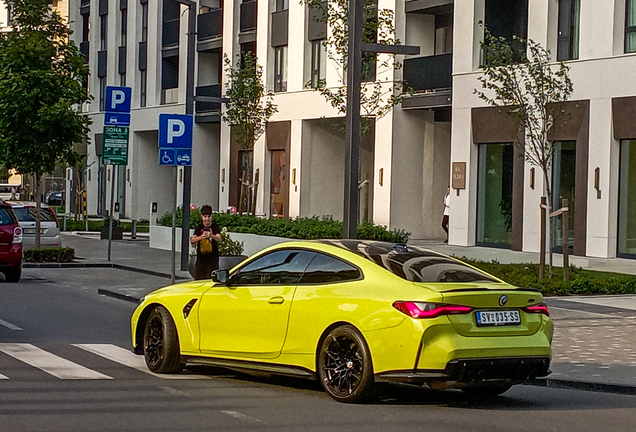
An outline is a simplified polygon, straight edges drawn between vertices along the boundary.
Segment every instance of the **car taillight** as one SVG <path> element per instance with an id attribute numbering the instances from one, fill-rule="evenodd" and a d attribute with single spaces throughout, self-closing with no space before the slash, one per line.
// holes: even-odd
<path id="1" fill-rule="evenodd" d="M 14 227 L 12 243 L 16 244 L 17 243 L 21 243 L 23 242 L 22 233 L 23 233 L 21 227 Z"/>
<path id="2" fill-rule="evenodd" d="M 397 301 L 393 303 L 393 307 L 402 312 L 414 318 L 434 318 L 442 315 L 457 314 L 466 314 L 471 312 L 473 308 L 465 306 L 441 304 L 422 302 Z"/>
<path id="3" fill-rule="evenodd" d="M 549 309 L 545 303 L 541 303 L 539 304 L 538 304 L 522 308 L 525 312 L 530 313 L 536 313 L 543 314 L 549 317 L 550 315 Z"/>
<path id="4" fill-rule="evenodd" d="M 51 207 L 50 212 L 52 216 L 52 217 L 56 224 L 56 227 L 59 228 L 59 224 L 57 216 L 52 208 Z"/>

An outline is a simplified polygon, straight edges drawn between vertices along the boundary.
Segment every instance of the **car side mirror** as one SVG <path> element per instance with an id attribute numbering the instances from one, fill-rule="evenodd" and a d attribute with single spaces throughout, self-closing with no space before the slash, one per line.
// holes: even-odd
<path id="1" fill-rule="evenodd" d="M 216 270 L 212 272 L 212 280 L 219 283 L 225 284 L 228 280 L 228 270 L 226 269 L 219 269 L 221 270 Z"/>

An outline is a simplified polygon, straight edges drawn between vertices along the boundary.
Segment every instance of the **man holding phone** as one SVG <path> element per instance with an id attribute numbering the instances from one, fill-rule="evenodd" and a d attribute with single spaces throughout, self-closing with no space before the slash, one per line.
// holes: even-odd
<path id="1" fill-rule="evenodd" d="M 218 269 L 219 265 L 219 259 L 218 244 L 221 240 L 220 229 L 218 225 L 212 222 L 212 207 L 204 204 L 201 208 L 202 223 L 195 228 L 194 233 L 190 239 L 191 244 L 196 244 L 197 258 L 195 269 L 195 280 L 210 279 L 212 271 Z"/>

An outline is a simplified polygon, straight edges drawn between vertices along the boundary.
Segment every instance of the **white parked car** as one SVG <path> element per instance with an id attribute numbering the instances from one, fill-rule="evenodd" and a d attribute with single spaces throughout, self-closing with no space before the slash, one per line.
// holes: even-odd
<path id="1" fill-rule="evenodd" d="M 36 211 L 37 202 L 27 201 L 7 201 L 13 208 L 15 214 L 23 231 L 23 248 L 28 249 L 35 247 Z M 40 241 L 41 247 L 61 247 L 60 230 L 58 221 L 54 211 L 46 204 L 42 203 L 41 208 Z"/>

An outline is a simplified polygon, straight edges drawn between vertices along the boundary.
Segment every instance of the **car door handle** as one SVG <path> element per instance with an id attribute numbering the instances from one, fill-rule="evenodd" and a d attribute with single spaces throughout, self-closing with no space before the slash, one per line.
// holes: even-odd
<path id="1" fill-rule="evenodd" d="M 269 304 L 280 304 L 284 303 L 284 298 L 280 296 L 277 296 L 270 298 L 268 301 Z"/>

